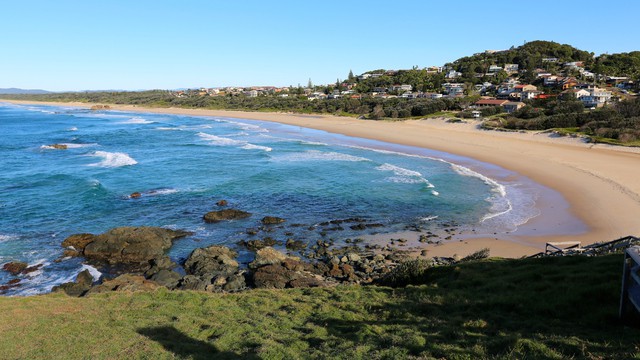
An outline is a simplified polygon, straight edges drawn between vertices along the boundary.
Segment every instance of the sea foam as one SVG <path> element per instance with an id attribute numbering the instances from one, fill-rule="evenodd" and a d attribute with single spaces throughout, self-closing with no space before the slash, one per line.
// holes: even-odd
<path id="1" fill-rule="evenodd" d="M 116 123 L 119 124 L 151 124 L 155 122 L 139 117 L 133 117 L 128 120 Z"/>
<path id="2" fill-rule="evenodd" d="M 137 164 L 137 161 L 125 153 L 117 152 L 96 151 L 89 156 L 99 157 L 103 159 L 102 161 L 97 163 L 91 164 L 88 166 L 105 167 L 117 167 L 128 166 Z"/>
<path id="3" fill-rule="evenodd" d="M 362 162 L 367 162 L 372 160 L 366 158 L 342 153 L 334 152 L 324 152 L 316 150 L 310 150 L 308 151 L 283 155 L 273 159 L 279 161 L 297 162 L 318 161 L 331 161 Z"/>
<path id="4" fill-rule="evenodd" d="M 208 142 L 213 145 L 220 146 L 236 146 L 248 150 L 255 150 L 272 151 L 272 148 L 265 146 L 251 144 L 245 141 L 238 140 L 222 137 L 207 133 L 199 132 L 197 135 L 202 139 Z"/>

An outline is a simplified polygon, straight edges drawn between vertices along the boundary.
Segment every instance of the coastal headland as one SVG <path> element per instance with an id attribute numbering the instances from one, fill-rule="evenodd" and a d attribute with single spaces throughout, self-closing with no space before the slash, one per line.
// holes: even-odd
<path id="1" fill-rule="evenodd" d="M 498 233 L 491 237 L 470 237 L 464 240 L 435 245 L 418 245 L 428 248 L 429 256 L 464 256 L 483 248 L 490 248 L 491 256 L 516 257 L 529 255 L 542 251 L 546 242 L 578 241 L 585 245 L 640 233 L 640 224 L 637 220 L 640 208 L 640 149 L 586 143 L 577 138 L 555 137 L 548 133 L 532 132 L 504 132 L 481 130 L 477 121 L 450 123 L 438 118 L 400 121 L 375 121 L 325 115 L 308 115 L 284 113 L 252 112 L 175 108 L 151 108 L 128 105 L 109 105 L 111 110 L 225 117 L 274 122 L 389 143 L 430 149 L 465 157 L 495 165 L 523 176 L 552 190 L 553 194 L 542 194 L 535 202 L 541 216 L 532 219 L 517 231 L 509 234 Z M 578 230 L 568 228 L 567 216 L 556 216 L 565 210 L 557 208 L 565 201 L 569 204 L 568 212 L 586 225 Z M 1 100 L 11 103 L 89 107 L 95 104 L 30 102 Z M 414 239 L 409 239 L 415 245 L 419 244 Z M 558 199 L 558 193 L 565 199 Z"/>

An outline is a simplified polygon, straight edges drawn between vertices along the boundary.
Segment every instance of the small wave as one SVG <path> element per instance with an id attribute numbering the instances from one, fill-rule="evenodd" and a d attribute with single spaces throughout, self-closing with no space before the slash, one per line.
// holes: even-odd
<path id="1" fill-rule="evenodd" d="M 99 144 L 95 143 L 88 143 L 84 144 L 72 143 L 60 143 L 56 145 L 64 146 L 68 149 L 80 148 L 97 146 Z M 39 149 L 53 150 L 51 149 L 55 150 L 57 148 L 56 147 L 52 145 L 43 145 L 39 147 L 41 148 Z"/>
<path id="2" fill-rule="evenodd" d="M 248 149 L 248 150 L 252 149 L 263 150 L 268 152 L 272 151 L 272 149 L 271 147 L 256 145 L 248 143 L 245 145 L 241 147 L 244 149 Z"/>
<path id="3" fill-rule="evenodd" d="M 249 150 L 254 150 L 254 149 L 266 151 L 272 151 L 272 148 L 266 146 L 262 146 L 248 143 L 249 142 L 238 140 L 221 137 L 207 133 L 199 132 L 197 135 L 202 139 L 207 141 L 213 145 L 222 146 L 238 146 L 244 149 Z"/>
<path id="4" fill-rule="evenodd" d="M 365 158 L 342 153 L 334 152 L 324 152 L 316 150 L 311 150 L 303 152 L 285 155 L 277 157 L 275 160 L 284 161 L 295 162 L 318 161 L 344 161 L 349 162 L 372 161 L 369 159 Z"/>
<path id="5" fill-rule="evenodd" d="M 421 219 L 419 220 L 425 222 L 426 222 L 438 219 L 440 217 L 436 215 L 432 216 L 428 216 Z"/>
<path id="6" fill-rule="evenodd" d="M 420 177 L 423 175 L 419 172 L 407 169 L 390 164 L 386 163 L 383 164 L 383 165 L 376 167 L 376 170 L 383 171 L 391 171 L 395 174 L 399 176 Z"/>
<path id="7" fill-rule="evenodd" d="M 128 120 L 116 123 L 119 124 L 151 124 L 155 122 L 139 117 L 133 117 Z"/>
<path id="8" fill-rule="evenodd" d="M 0 243 L 9 241 L 17 239 L 18 237 L 14 235 L 6 234 L 0 234 Z"/>
<path id="9" fill-rule="evenodd" d="M 176 127 L 156 127 L 155 130 L 164 131 L 180 131 L 183 129 Z"/>
<path id="10" fill-rule="evenodd" d="M 158 189 L 155 189 L 142 192 L 138 194 L 143 197 L 150 196 L 159 196 L 173 194 L 179 192 L 179 190 L 172 188 L 162 188 Z M 130 194 L 125 197 L 130 199 L 133 198 Z"/>
<path id="11" fill-rule="evenodd" d="M 98 163 L 91 164 L 88 166 L 105 167 L 115 167 L 128 166 L 137 164 L 137 161 L 125 153 L 115 152 L 96 151 L 88 156 L 101 157 L 103 160 Z"/>
<path id="12" fill-rule="evenodd" d="M 79 129 L 76 127 L 72 127 L 67 130 L 69 131 L 76 131 Z"/>
<path id="13" fill-rule="evenodd" d="M 434 190 L 431 191 L 432 195 L 437 196 L 441 195 L 440 194 L 438 191 Z"/>
<path id="14" fill-rule="evenodd" d="M 268 130 L 261 127 L 257 125 L 244 123 L 242 122 L 238 122 L 234 121 L 226 120 L 227 123 L 239 126 L 241 129 L 250 131 L 259 132 L 269 132 Z"/>

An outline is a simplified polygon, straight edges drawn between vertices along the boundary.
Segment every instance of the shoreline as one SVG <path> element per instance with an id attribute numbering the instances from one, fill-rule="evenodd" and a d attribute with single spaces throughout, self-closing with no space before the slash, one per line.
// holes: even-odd
<path id="1" fill-rule="evenodd" d="M 272 122 L 314 129 L 359 138 L 438 151 L 468 158 L 484 163 L 493 164 L 527 178 L 562 195 L 569 205 L 568 211 L 589 227 L 585 233 L 561 235 L 536 235 L 536 228 L 551 227 L 561 227 L 552 214 L 558 211 L 552 197 L 541 196 L 534 205 L 544 213 L 526 223 L 524 234 L 497 234 L 493 237 L 470 238 L 437 246 L 420 244 L 410 238 L 407 250 L 412 241 L 417 243 L 416 248 L 428 250 L 428 256 L 464 256 L 485 247 L 490 247 L 491 256 L 512 257 L 526 256 L 542 251 L 547 241 L 580 241 L 582 245 L 611 240 L 628 235 L 640 234 L 640 223 L 636 218 L 640 210 L 640 150 L 636 149 L 588 144 L 569 138 L 551 138 L 549 134 L 533 133 L 513 133 L 479 130 L 473 121 L 466 123 L 446 123 L 440 119 L 410 120 L 396 122 L 361 120 L 345 117 L 322 115 L 311 115 L 175 108 L 149 108 L 130 105 L 110 105 L 111 110 L 121 111 L 225 117 Z M 91 103 L 60 103 L 29 101 L 0 100 L 8 103 L 21 104 L 90 107 Z"/>

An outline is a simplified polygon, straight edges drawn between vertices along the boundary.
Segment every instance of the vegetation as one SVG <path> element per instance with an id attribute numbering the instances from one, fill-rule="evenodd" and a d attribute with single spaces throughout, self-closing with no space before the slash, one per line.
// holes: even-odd
<path id="1" fill-rule="evenodd" d="M 640 98 L 635 98 L 621 101 L 612 106 L 591 110 L 584 110 L 582 103 L 576 100 L 558 100 L 533 102 L 529 105 L 522 108 L 506 118 L 502 124 L 503 128 L 512 129 L 541 130 L 559 128 L 577 129 L 580 133 L 590 136 L 596 141 L 607 141 L 617 144 L 630 144 L 635 145 L 640 139 Z"/>
<path id="2" fill-rule="evenodd" d="M 493 259 L 473 261 L 449 267 L 419 268 L 411 282 L 419 285 L 400 288 L 354 286 L 322 289 L 260 290 L 228 295 L 191 292 L 110 293 L 88 298 L 71 298 L 57 294 L 24 298 L 0 298 L 0 351 L 5 359 L 30 358 L 159 358 L 264 358 L 268 359 L 307 358 L 368 359 L 372 358 L 523 359 L 606 358 L 627 359 L 640 357 L 640 330 L 623 326 L 617 319 L 622 258 L 619 254 L 599 257 L 560 257 L 518 260 Z"/>
<path id="3" fill-rule="evenodd" d="M 244 96 L 200 96 L 178 97 L 168 91 L 154 90 L 139 92 L 98 92 L 76 93 L 61 93 L 41 95 L 4 95 L 5 99 L 65 102 L 80 102 L 138 105 L 157 107 L 174 107 L 237 110 L 252 111 L 276 111 L 302 113 L 341 114 L 360 116 L 372 119 L 391 118 L 407 118 L 417 116 L 424 116 L 446 110 L 460 110 L 463 106 L 471 104 L 476 98 L 449 99 L 443 98 L 434 100 L 428 99 L 383 98 L 365 97 L 360 99 L 347 97 L 310 101 L 304 96 L 277 97 L 273 96 L 248 97 Z"/>

